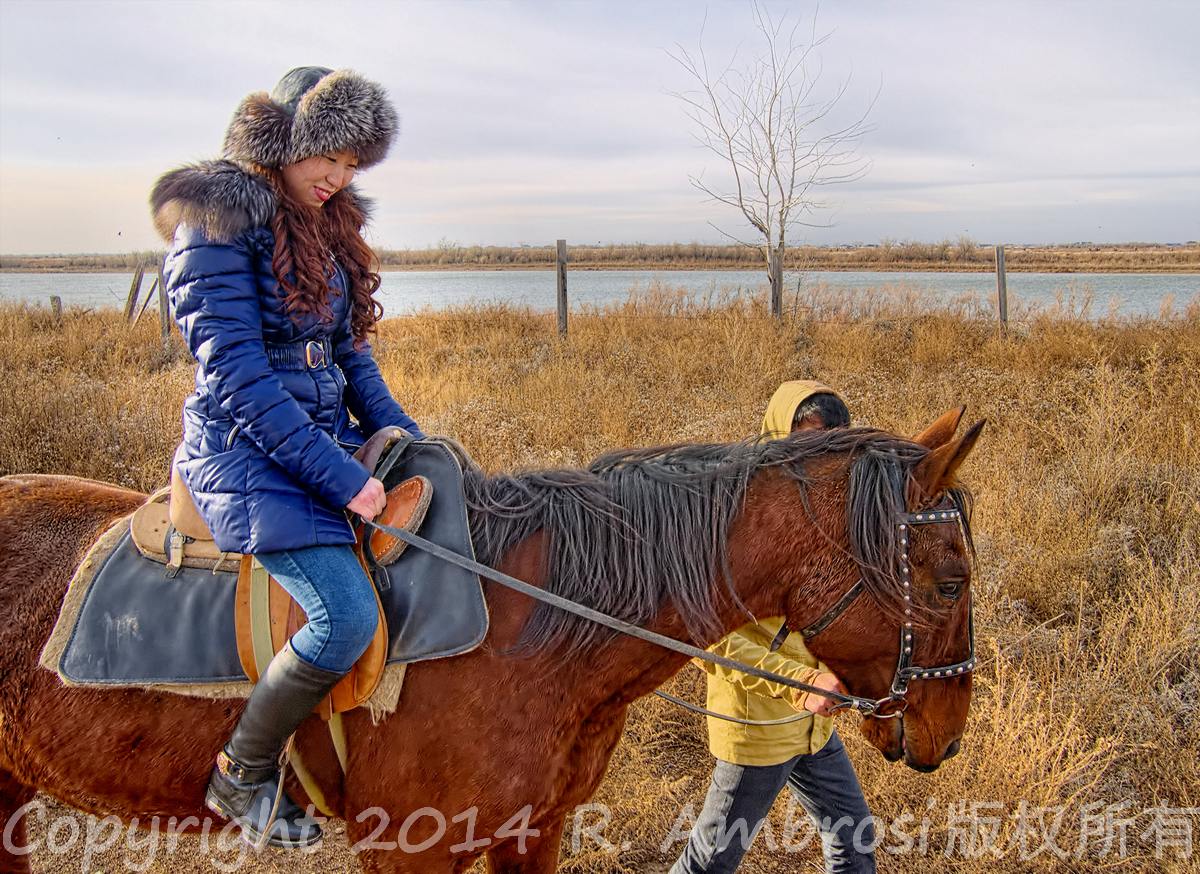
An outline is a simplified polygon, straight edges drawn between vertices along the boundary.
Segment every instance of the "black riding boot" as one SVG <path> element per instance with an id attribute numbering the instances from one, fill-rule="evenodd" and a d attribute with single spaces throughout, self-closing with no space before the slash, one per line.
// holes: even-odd
<path id="1" fill-rule="evenodd" d="M 279 760 L 286 741 L 343 676 L 311 666 L 297 655 L 289 642 L 272 660 L 252 691 L 243 714 L 218 759 L 207 788 L 206 805 L 213 811 L 238 823 L 245 838 L 256 845 L 260 844 L 271 818 L 281 779 Z M 321 839 L 321 827 L 283 793 L 266 844 L 283 847 L 306 847 Z"/>

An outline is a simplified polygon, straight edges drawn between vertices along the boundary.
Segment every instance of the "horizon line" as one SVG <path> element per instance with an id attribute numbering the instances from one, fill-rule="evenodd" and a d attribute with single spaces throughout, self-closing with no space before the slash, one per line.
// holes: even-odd
<path id="1" fill-rule="evenodd" d="M 944 243 L 956 243 L 964 237 L 977 247 L 986 248 L 1002 245 L 1030 249 L 1070 248 L 1088 246 L 1115 248 L 1145 246 L 1183 247 L 1200 245 L 1200 240 L 1129 240 L 1118 242 L 1099 242 L 1088 240 L 1052 243 L 1000 242 L 974 240 L 966 234 L 955 238 L 946 237 L 931 240 L 886 237 L 874 242 L 832 243 L 804 243 L 790 244 L 785 248 L 839 249 L 877 248 L 888 242 L 898 245 L 912 244 L 929 245 Z M 555 241 L 544 243 L 453 243 L 444 247 L 438 243 L 405 247 L 371 246 L 372 250 L 378 252 L 406 252 L 431 251 L 443 248 L 452 249 L 490 248 L 497 249 L 525 249 L 554 248 Z M 573 243 L 568 240 L 567 247 L 594 249 L 646 246 L 701 246 L 715 248 L 737 248 L 758 249 L 759 244 L 727 243 L 714 243 L 697 241 Z M 166 244 L 159 248 L 116 251 L 32 252 L 0 252 L 0 258 L 120 257 L 170 250 Z"/>

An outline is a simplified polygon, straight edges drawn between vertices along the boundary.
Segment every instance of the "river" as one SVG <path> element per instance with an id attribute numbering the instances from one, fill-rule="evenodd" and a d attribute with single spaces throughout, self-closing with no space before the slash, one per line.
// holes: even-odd
<path id="1" fill-rule="evenodd" d="M 1166 305 L 1177 311 L 1200 297 L 1200 274 L 1008 273 L 1007 280 L 1010 308 L 1015 312 L 1029 306 L 1048 307 L 1061 298 L 1092 296 L 1090 315 L 1158 315 Z M 554 310 L 556 297 L 554 270 L 525 271 L 384 271 L 379 298 L 390 316 L 481 302 L 513 304 L 541 310 Z M 703 298 L 738 290 L 761 291 L 766 287 L 762 271 L 647 270 L 579 271 L 568 272 L 568 287 L 571 306 L 607 304 L 626 300 L 631 292 L 659 285 Z M 801 292 L 819 285 L 836 292 L 893 289 L 914 292 L 936 304 L 972 293 L 987 302 L 995 298 L 995 275 L 988 273 L 942 272 L 859 272 L 811 272 L 785 275 L 785 301 L 791 304 L 799 284 Z M 131 275 L 118 273 L 7 273 L 0 273 L 0 300 L 47 304 L 50 295 L 59 295 L 66 306 L 121 308 L 128 292 Z M 150 288 L 148 276 L 142 291 Z"/>

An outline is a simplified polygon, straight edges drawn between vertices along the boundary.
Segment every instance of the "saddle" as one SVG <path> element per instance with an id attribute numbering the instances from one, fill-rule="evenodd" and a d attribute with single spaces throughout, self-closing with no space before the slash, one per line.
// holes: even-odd
<path id="1" fill-rule="evenodd" d="M 246 676 L 254 683 L 276 652 L 307 622 L 307 616 L 297 603 L 253 556 L 219 551 L 184 482 L 172 472 L 170 485 L 154 493 L 131 517 L 129 534 L 141 555 L 163 564 L 169 577 L 177 576 L 182 568 L 238 570 L 234 610 L 238 659 Z M 376 591 L 378 622 L 373 640 L 359 660 L 315 710 L 325 718 L 357 707 L 370 697 L 382 677 L 388 658 L 389 641 L 386 614 Z M 434 491 L 429 479 L 417 474 L 388 489 L 386 508 L 377 520 L 384 524 L 416 532 L 424 520 Z M 361 521 L 356 527 L 356 553 L 367 574 L 378 580 L 385 566 L 398 560 L 407 544 L 376 530 L 368 539 Z M 411 437 L 400 428 L 388 428 L 375 433 L 354 456 L 382 480 L 402 452 L 389 453 L 398 443 L 411 441 Z"/>
<path id="2" fill-rule="evenodd" d="M 70 686 L 101 688 L 131 687 L 212 698 L 244 698 L 246 684 L 304 618 L 287 597 L 240 555 L 221 555 L 202 527 L 185 527 L 188 503 L 170 502 L 170 488 L 160 491 L 134 514 L 117 519 L 91 546 L 73 573 L 53 630 L 38 661 Z M 490 622 L 479 576 L 419 548 L 402 549 L 376 533 L 360 540 L 360 556 L 370 570 L 386 621 L 386 674 L 368 704 L 394 710 L 405 666 L 469 653 L 483 642 Z M 375 437 L 359 456 L 374 468 L 390 497 L 387 516 L 392 524 L 420 525 L 420 536 L 439 548 L 469 558 L 474 557 L 462 472 L 469 459 L 458 445 L 444 437 L 410 441 L 406 434 L 394 445 L 388 437 Z M 348 700 L 359 699 L 373 681 L 369 677 L 349 679 L 324 712 L 349 706 Z M 369 652 L 378 660 L 378 641 Z"/>

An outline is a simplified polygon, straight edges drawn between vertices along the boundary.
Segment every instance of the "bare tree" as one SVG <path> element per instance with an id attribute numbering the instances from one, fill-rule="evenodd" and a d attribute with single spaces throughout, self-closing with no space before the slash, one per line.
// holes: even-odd
<path id="1" fill-rule="evenodd" d="M 720 158 L 732 175 L 719 185 L 704 180 L 703 175 L 688 177 L 693 185 L 712 199 L 738 209 L 755 233 L 749 241 L 709 223 L 727 238 L 759 250 L 767 266 L 773 315 L 782 316 L 782 271 L 789 232 L 798 227 L 829 227 L 815 218 L 829 204 L 816 198 L 819 188 L 860 179 L 870 166 L 856 151 L 869 128 L 865 121 L 874 101 L 856 119 L 840 126 L 831 121 L 849 85 L 849 78 L 838 84 L 826 98 L 820 97 L 821 67 L 817 52 L 831 34 L 817 35 L 815 12 L 809 33 L 800 33 L 800 21 L 785 29 L 786 15 L 776 20 L 755 1 L 751 7 L 763 52 L 753 60 L 739 66 L 736 54 L 720 72 L 713 71 L 703 48 L 703 29 L 695 56 L 681 46 L 667 53 L 695 80 L 698 89 L 673 94 L 685 104 L 699 143 Z"/>

